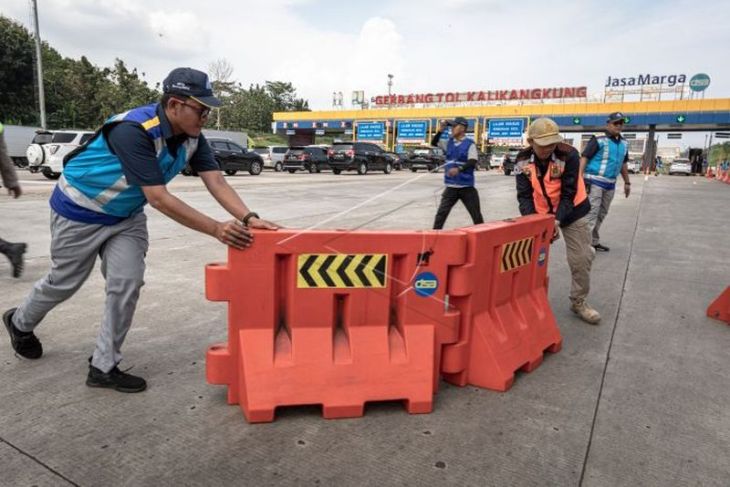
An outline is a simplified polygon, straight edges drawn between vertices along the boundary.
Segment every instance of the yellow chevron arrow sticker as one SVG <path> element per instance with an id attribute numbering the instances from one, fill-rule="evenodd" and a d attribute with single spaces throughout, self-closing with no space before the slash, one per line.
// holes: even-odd
<path id="1" fill-rule="evenodd" d="M 506 272 L 522 266 L 530 264 L 531 260 L 534 241 L 534 237 L 523 239 L 510 242 L 503 245 L 500 260 L 500 272 Z"/>
<path id="2" fill-rule="evenodd" d="M 297 259 L 297 288 L 385 288 L 387 282 L 386 278 L 388 266 L 388 254 L 300 254 Z"/>

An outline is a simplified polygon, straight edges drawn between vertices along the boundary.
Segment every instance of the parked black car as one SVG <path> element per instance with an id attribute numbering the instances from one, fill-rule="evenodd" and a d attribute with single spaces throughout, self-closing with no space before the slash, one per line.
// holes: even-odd
<path id="1" fill-rule="evenodd" d="M 403 168 L 404 164 L 404 160 L 407 158 L 406 154 L 401 153 L 401 154 L 394 152 L 385 152 L 385 156 L 391 160 L 392 165 L 395 170 L 399 171 Z"/>
<path id="2" fill-rule="evenodd" d="M 393 163 L 382 148 L 377 145 L 372 143 L 356 142 L 338 142 L 333 145 L 329 152 L 329 157 L 330 165 L 334 174 L 339 174 L 343 171 L 351 171 L 356 170 L 358 174 L 363 175 L 370 171 L 375 171 L 380 170 L 387 174 L 391 174 L 393 167 Z"/>
<path id="3" fill-rule="evenodd" d="M 252 151 L 249 151 L 231 140 L 219 138 L 208 138 L 207 140 L 222 171 L 229 175 L 234 175 L 239 171 L 247 171 L 252 175 L 259 175 L 263 168 L 263 160 L 260 155 Z M 197 175 L 188 164 L 181 173 L 187 176 L 192 175 Z"/>
<path id="4" fill-rule="evenodd" d="M 410 154 L 408 159 L 406 165 L 412 172 L 416 172 L 420 169 L 431 171 L 438 171 L 445 163 L 445 153 L 441 148 L 435 147 L 422 147 L 413 150 Z"/>
<path id="5" fill-rule="evenodd" d="M 318 146 L 308 146 L 304 147 L 291 147 L 287 152 L 284 158 L 283 165 L 283 169 L 290 173 L 294 173 L 298 170 L 304 170 L 313 173 L 318 173 L 325 169 L 329 169 L 329 161 L 328 154 L 326 149 Z"/>

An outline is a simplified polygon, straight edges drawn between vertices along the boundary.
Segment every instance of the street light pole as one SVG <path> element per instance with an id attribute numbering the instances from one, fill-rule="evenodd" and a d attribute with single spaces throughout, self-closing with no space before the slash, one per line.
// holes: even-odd
<path id="1" fill-rule="evenodd" d="M 391 101 L 392 89 L 394 75 L 392 74 L 388 74 L 388 103 L 389 107 L 391 105 Z"/>
<path id="2" fill-rule="evenodd" d="M 42 58 L 42 49 L 39 31 L 39 25 L 37 4 L 37 0 L 32 0 L 31 4 L 33 12 L 35 39 L 35 43 L 37 63 L 38 83 L 39 104 L 41 128 L 46 129 L 47 127 L 46 122 L 45 103 L 43 77 Z"/>

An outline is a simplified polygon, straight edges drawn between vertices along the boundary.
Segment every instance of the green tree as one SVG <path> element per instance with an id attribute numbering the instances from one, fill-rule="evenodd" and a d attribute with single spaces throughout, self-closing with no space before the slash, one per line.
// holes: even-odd
<path id="1" fill-rule="evenodd" d="M 38 116 L 35 109 L 33 44 L 30 34 L 23 26 L 5 17 L 0 15 L 0 69 L 0 121 L 7 123 L 34 125 L 38 124 Z"/>
<path id="2" fill-rule="evenodd" d="M 709 152 L 708 165 L 711 166 L 716 166 L 723 161 L 730 160 L 730 142 L 725 142 L 721 144 L 716 144 L 711 147 Z"/>
<path id="3" fill-rule="evenodd" d="M 309 111 L 308 103 L 307 101 L 296 97 L 296 90 L 290 82 L 274 81 L 266 81 L 265 85 L 266 91 L 273 100 L 275 111 Z"/>

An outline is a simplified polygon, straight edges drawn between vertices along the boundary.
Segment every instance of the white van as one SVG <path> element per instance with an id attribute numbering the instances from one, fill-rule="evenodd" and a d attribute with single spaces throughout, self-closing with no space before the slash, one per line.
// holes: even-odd
<path id="1" fill-rule="evenodd" d="M 286 146 L 268 146 L 266 147 L 254 147 L 252 150 L 261 156 L 264 162 L 264 168 L 269 169 L 273 169 L 277 172 L 281 172 L 283 169 L 283 162 L 286 154 L 289 148 Z"/>

